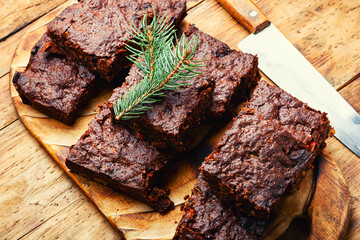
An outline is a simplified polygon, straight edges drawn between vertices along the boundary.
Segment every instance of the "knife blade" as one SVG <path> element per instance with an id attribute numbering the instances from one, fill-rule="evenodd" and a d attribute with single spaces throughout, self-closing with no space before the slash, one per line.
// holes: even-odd
<path id="1" fill-rule="evenodd" d="M 336 132 L 334 136 L 360 158 L 360 116 L 351 106 L 307 60 L 266 17 L 256 6 L 251 0 L 218 0 L 219 3 L 236 19 L 246 28 L 252 33 L 237 45 L 241 51 L 250 53 L 258 56 L 259 60 L 259 69 L 266 75 L 277 85 L 294 96 L 303 101 L 308 103 L 310 107 L 326 112 L 330 121 Z"/>

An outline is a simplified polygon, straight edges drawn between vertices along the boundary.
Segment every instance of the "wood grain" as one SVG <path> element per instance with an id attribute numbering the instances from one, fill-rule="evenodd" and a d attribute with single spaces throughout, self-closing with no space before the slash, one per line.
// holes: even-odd
<path id="1" fill-rule="evenodd" d="M 0 40 L 15 31 L 22 28 L 29 23 L 45 14 L 58 6 L 67 0 L 24 0 L 20 2 L 15 0 L 11 0 L 7 1 L 0 1 Z"/>
<path id="2" fill-rule="evenodd" d="M 270 20 L 297 48 L 315 67 L 336 89 L 340 88 L 351 79 L 360 73 L 360 31 L 357 30 L 360 25 L 360 5 L 358 0 L 349 0 L 345 1 L 331 0 L 302 1 L 300 0 L 254 0 L 253 2 L 261 9 Z"/>
<path id="3" fill-rule="evenodd" d="M 335 139 L 331 139 L 328 144 L 327 148 L 329 152 L 334 159 L 337 159 L 337 163 L 342 171 L 349 186 L 351 197 L 351 219 L 348 232 L 346 239 L 356 239 L 360 238 L 360 179 L 359 175 L 360 169 L 360 158 L 355 155 L 341 144 L 340 142 Z M 341 90 L 340 93 L 354 108 L 360 114 L 360 79 L 356 80 Z"/>
<path id="4" fill-rule="evenodd" d="M 54 161 L 49 156 L 41 146 L 39 142 L 35 140 L 21 122 L 18 120 L 8 127 L 1 131 L 0 138 L 1 143 L 0 150 L 2 154 L 0 164 L 0 204 L 1 208 L 0 215 L 0 239 L 37 239 L 41 237 L 45 237 L 45 239 L 55 239 L 55 237 L 62 236 L 63 240 L 67 236 L 74 236 L 70 239 L 78 239 L 82 236 L 91 236 L 100 239 L 119 239 L 118 233 L 114 231 L 107 222 L 99 221 L 101 214 L 85 195 L 70 181 L 66 175 Z M 74 231 L 65 226 L 62 228 L 60 223 L 65 219 L 71 225 L 76 226 L 87 220 L 90 226 L 78 228 Z M 104 229 L 98 232 L 94 229 Z"/>
<path id="5" fill-rule="evenodd" d="M 360 108 L 360 79 L 354 76 L 359 76 L 359 46 L 357 26 L 359 25 L 359 10 L 357 1 L 336 1 L 318 0 L 314 1 L 288 0 L 283 1 L 259 0 L 253 0 L 286 36 L 310 59 L 320 72 L 338 88 L 353 80 L 353 83 L 343 88 L 340 92 L 359 112 Z M 43 195 L 35 194 L 39 186 L 35 179 L 28 179 L 27 186 L 29 190 L 25 198 L 35 203 L 40 202 L 54 187 L 72 184 L 62 171 L 51 158 L 40 146 L 17 119 L 17 115 L 9 97 L 8 76 L 11 58 L 20 39 L 27 31 L 37 28 L 47 22 L 44 16 L 0 43 L 0 54 L 2 61 L 0 61 L 0 123 L 0 137 L 2 144 L 0 159 L 1 168 L 0 186 L 11 176 L 15 182 L 21 176 L 16 173 L 31 174 L 33 164 L 39 162 L 47 168 L 52 168 L 54 172 L 59 172 L 66 177 L 58 179 L 57 185 L 41 185 Z M 2 239 L 15 239 L 15 232 L 20 231 L 24 234 L 23 239 L 37 239 L 42 236 L 47 239 L 82 239 L 82 235 L 89 239 L 118 239 L 119 237 L 93 205 L 77 188 L 73 187 L 63 191 L 71 203 L 77 200 L 77 191 L 82 198 L 79 204 L 69 204 L 54 217 L 49 211 L 45 211 L 35 217 L 44 220 L 36 224 L 30 211 L 26 211 L 27 205 L 20 203 L 20 207 L 24 208 L 21 216 L 8 210 L 5 217 L 0 210 L 0 235 Z M 194 23 L 205 31 L 236 48 L 237 42 L 236 36 L 243 38 L 248 34 L 216 1 L 206 0 L 194 0 L 195 6 L 188 14 L 188 19 L 194 19 Z M 360 239 L 360 233 L 360 168 L 359 159 L 335 139 L 331 139 L 326 149 L 340 167 L 345 176 L 350 189 L 352 206 L 352 212 L 347 239 Z M 1 201 L 6 193 L 0 192 L 0 209 L 4 209 L 6 202 Z M 21 5 L 23 1 L 4 1 L 5 4 L 14 4 Z M 7 191 L 15 191 L 17 185 L 8 185 Z M 12 194 L 7 201 L 16 201 L 16 194 Z M 38 174 L 39 178 L 46 179 L 52 175 Z M 24 220 L 35 222 L 25 228 Z M 6 223 L 6 229 L 1 227 Z M 294 236 L 292 232 L 289 239 Z M 8 174 L 3 174 L 5 170 Z"/>
<path id="6" fill-rule="evenodd" d="M 0 77 L 10 72 L 10 64 L 12 60 L 12 57 L 18 44 L 20 40 L 26 32 L 31 31 L 40 27 L 46 24 L 50 21 L 64 9 L 68 6 L 76 2 L 76 0 L 71 0 L 66 2 L 39 19 L 35 21 L 30 25 L 24 27 L 22 31 L 17 32 L 6 39 L 6 41 L 0 41 L 0 54 L 2 58 L 0 62 Z M 21 9 L 21 1 L 17 1 L 14 5 Z M 8 1 L 2 1 L 3 4 Z"/>
<path id="7" fill-rule="evenodd" d="M 349 220 L 350 206 L 350 195 L 348 188 L 342 175 L 339 175 L 340 169 L 327 153 L 321 153 L 323 157 L 316 169 L 316 190 L 311 203 L 307 211 L 307 214 L 310 218 L 312 225 L 311 231 L 309 239 L 329 239 L 329 235 L 333 239 L 341 239 L 345 236 Z M 343 229 L 340 232 L 339 229 Z"/>
<path id="8" fill-rule="evenodd" d="M 23 104 L 15 89 L 11 85 L 11 94 L 15 106 L 22 121 L 32 134 L 43 146 L 59 165 L 85 193 L 108 219 L 111 224 L 120 231 L 120 235 L 128 239 L 171 239 L 183 214 L 179 206 L 185 202 L 184 196 L 190 194 L 196 180 L 198 165 L 208 154 L 214 144 L 220 140 L 223 131 L 213 131 L 207 141 L 197 148 L 198 152 L 181 160 L 171 175 L 171 178 L 167 186 L 171 191 L 170 197 L 175 203 L 175 210 L 163 216 L 156 212 L 146 205 L 101 184 L 71 172 L 65 167 L 65 159 L 71 145 L 75 143 L 85 130 L 94 113 L 94 109 L 90 109 L 97 104 L 90 104 L 83 113 L 88 113 L 78 118 L 74 125 L 69 126 L 52 119 Z M 294 216 L 305 214 L 308 205 L 314 190 L 314 179 L 311 171 L 298 191 L 283 201 L 277 212 L 278 215 L 270 227 L 266 235 L 268 239 L 274 239 L 286 230 Z M 10 76 L 16 71 L 22 71 L 26 65 L 31 48 L 45 32 L 46 28 L 42 27 L 25 35 L 15 53 L 11 69 Z M 325 179 L 332 178 L 339 179 L 339 184 L 335 184 L 334 191 L 339 191 L 344 195 L 348 196 L 347 189 L 340 172 L 336 172 L 339 176 L 332 174 L 327 175 L 323 174 Z M 109 97 L 112 89 L 103 89 L 102 96 L 93 100 L 100 104 Z M 340 228 L 334 228 L 334 235 L 345 231 L 347 224 Z M 323 154 L 319 161 L 334 162 L 329 156 Z M 339 221 L 347 222 L 348 214 L 339 215 Z M 313 233 L 314 237 L 324 229 L 318 228 Z M 330 198 L 336 202 L 340 200 L 334 198 Z M 348 200 L 343 206 L 348 207 Z M 327 213 L 336 216 L 332 212 Z M 316 205 L 323 203 L 319 201 Z"/>
<path id="9" fill-rule="evenodd" d="M 0 129 L 2 129 L 9 125 L 13 122 L 18 119 L 18 116 L 13 104 L 11 100 L 10 93 L 8 85 L 9 74 L 7 74 L 1 78 L 0 79 L 0 100 L 1 98 L 0 105 Z"/>

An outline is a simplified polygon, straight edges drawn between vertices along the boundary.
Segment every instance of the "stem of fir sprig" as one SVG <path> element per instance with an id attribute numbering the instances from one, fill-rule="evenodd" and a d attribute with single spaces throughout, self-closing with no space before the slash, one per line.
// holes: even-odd
<path id="1" fill-rule="evenodd" d="M 175 29 L 171 24 L 167 24 L 164 16 L 159 20 L 155 14 L 151 23 L 147 25 L 147 13 L 142 20 L 142 28 L 140 29 L 133 25 L 132 33 L 133 39 L 129 41 L 133 44 L 138 46 L 138 48 L 128 45 L 127 48 L 131 54 L 129 58 L 140 70 L 142 80 L 136 84 L 120 97 L 114 105 L 115 120 L 127 120 L 138 117 L 152 107 L 152 104 L 161 100 L 165 95 L 165 90 L 177 90 L 184 86 L 188 85 L 187 81 L 192 78 L 200 74 L 197 69 L 205 66 L 202 61 L 196 61 L 192 60 L 198 43 L 198 36 L 192 37 L 188 43 L 184 34 L 174 45 Z"/>

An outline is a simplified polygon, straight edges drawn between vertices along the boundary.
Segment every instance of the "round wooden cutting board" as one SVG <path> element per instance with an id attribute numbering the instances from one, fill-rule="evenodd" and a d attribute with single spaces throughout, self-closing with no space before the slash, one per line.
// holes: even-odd
<path id="1" fill-rule="evenodd" d="M 163 216 L 154 211 L 146 205 L 98 183 L 69 171 L 64 164 L 70 146 L 75 143 L 87 129 L 88 124 L 97 110 L 96 106 L 108 100 L 112 92 L 111 87 L 104 87 L 80 114 L 76 122 L 71 127 L 59 122 L 35 110 L 30 106 L 23 103 L 12 83 L 12 77 L 16 71 L 23 71 L 29 60 L 31 49 L 46 31 L 46 25 L 34 31 L 27 33 L 22 39 L 15 52 L 11 66 L 10 83 L 11 95 L 15 106 L 22 121 L 35 138 L 39 141 L 61 167 L 95 204 L 114 227 L 119 230 L 121 236 L 127 239 L 171 239 L 183 214 L 179 206 L 185 202 L 184 197 L 190 193 L 196 181 L 199 163 L 212 151 L 212 147 L 220 138 L 224 130 L 212 130 L 206 138 L 193 152 L 177 163 L 171 171 L 171 177 L 167 181 L 166 187 L 171 190 L 170 198 L 174 201 L 176 209 Z M 325 149 L 316 161 L 315 168 L 309 171 L 300 186 L 299 190 L 292 195 L 282 201 L 277 210 L 277 216 L 265 234 L 265 239 L 275 239 L 285 232 L 294 217 L 306 216 L 311 226 L 308 239 L 341 239 L 344 235 L 349 221 L 350 199 L 348 188 L 340 170 L 331 157 L 327 154 Z M 281 236 L 283 240 L 289 234 Z"/>

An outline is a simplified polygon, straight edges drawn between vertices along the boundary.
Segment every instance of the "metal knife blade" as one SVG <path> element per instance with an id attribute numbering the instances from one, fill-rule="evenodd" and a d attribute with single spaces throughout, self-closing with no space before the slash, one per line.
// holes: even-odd
<path id="1" fill-rule="evenodd" d="M 328 117 L 336 132 L 335 137 L 351 150 L 355 154 L 360 157 L 360 116 L 342 97 L 329 83 L 306 59 L 283 35 L 274 25 L 269 23 L 266 17 L 251 1 L 245 0 L 218 0 L 229 12 L 252 32 L 252 33 L 237 45 L 241 51 L 250 53 L 258 56 L 259 60 L 259 68 L 276 84 L 283 89 L 299 99 L 308 103 L 310 107 L 323 111 L 328 113 Z M 258 22 L 252 22 L 253 17 Z M 246 26 L 250 22 L 252 27 Z M 242 15 L 239 20 L 238 15 Z"/>

